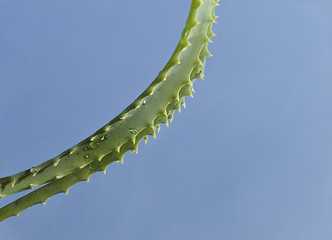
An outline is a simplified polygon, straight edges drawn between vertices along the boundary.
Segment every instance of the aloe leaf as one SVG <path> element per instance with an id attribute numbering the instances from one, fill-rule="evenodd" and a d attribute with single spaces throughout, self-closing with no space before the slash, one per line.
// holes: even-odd
<path id="1" fill-rule="evenodd" d="M 215 21 L 214 9 L 218 4 L 218 0 L 192 0 L 190 11 L 186 24 L 178 44 L 170 59 L 157 77 L 139 97 L 115 118 L 95 133 L 78 144 L 67 150 L 58 156 L 28 170 L 0 179 L 0 197 L 2 197 L 40 186 L 40 188 L 28 194 L 0 209 L 0 221 L 12 216 L 16 216 L 25 209 L 39 203 L 46 203 L 47 199 L 56 194 L 62 192 L 66 193 L 71 186 L 80 181 L 87 181 L 92 174 L 98 171 L 105 171 L 108 165 L 115 161 L 123 161 L 124 154 L 128 151 L 137 151 L 138 145 L 141 140 L 149 135 L 156 137 L 156 131 L 161 123 L 168 125 L 169 121 L 173 119 L 173 115 L 176 110 L 180 111 L 186 96 L 192 96 L 194 81 L 198 78 L 203 78 L 206 58 L 211 56 L 207 46 L 213 36 L 212 25 Z"/>

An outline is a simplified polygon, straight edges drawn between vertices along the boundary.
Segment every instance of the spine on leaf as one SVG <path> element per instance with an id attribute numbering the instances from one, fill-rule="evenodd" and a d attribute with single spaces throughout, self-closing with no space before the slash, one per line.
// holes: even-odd
<path id="1" fill-rule="evenodd" d="M 198 78 L 203 78 L 206 58 L 211 56 L 207 46 L 213 36 L 212 25 L 215 21 L 214 9 L 218 4 L 218 0 L 193 0 L 187 21 L 178 44 L 169 61 L 156 78 L 140 96 L 122 112 L 111 121 L 88 138 L 54 158 L 30 169 L 8 177 L 0 178 L 0 198 L 5 196 L 40 186 L 40 188 L 28 194 L 0 209 L 0 221 L 12 216 L 16 216 L 25 209 L 39 203 L 46 203 L 47 199 L 56 194 L 62 192 L 66 193 L 71 186 L 80 181 L 87 181 L 92 174 L 98 171 L 105 171 L 108 165 L 115 161 L 123 161 L 124 154 L 128 151 L 137 151 L 138 143 L 144 138 L 147 142 L 147 135 L 156 136 L 156 131 L 161 123 L 168 124 L 173 118 L 175 110 L 181 111 L 181 105 L 185 106 L 184 100 L 186 96 L 192 96 L 194 81 Z"/>

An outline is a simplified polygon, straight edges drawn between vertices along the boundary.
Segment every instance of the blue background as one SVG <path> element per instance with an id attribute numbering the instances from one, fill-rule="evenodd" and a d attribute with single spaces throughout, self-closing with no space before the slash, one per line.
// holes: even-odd
<path id="1" fill-rule="evenodd" d="M 0 223 L 0 238 L 5 240 L 28 239 L 158 239 L 162 239 L 293 240 L 332 240 L 332 44 L 332 2 L 328 0 L 233 0 L 222 2 L 216 13 L 221 16 L 214 30 L 218 35 L 209 49 L 216 56 L 208 59 L 204 81 L 198 79 L 195 84 L 196 93 L 194 99 L 187 99 L 187 107 L 181 114 L 177 113 L 169 129 L 163 126 L 156 140 L 150 137 L 147 145 L 140 144 L 139 154 L 126 154 L 124 165 L 112 164 L 105 175 L 99 173 L 91 177 L 90 183 L 80 183 L 71 188 L 68 196 L 61 194 L 50 199 L 45 206 L 37 205 L 15 217 Z M 176 45 L 185 22 L 190 4 L 190 0 L 146 1 L 66 0 L 0 0 L 0 176 L 6 176 L 29 168 L 53 157 L 82 140 L 113 118 L 143 91 L 163 67 Z M 17 198 L 19 194 L 0 199 L 1 206 Z"/>

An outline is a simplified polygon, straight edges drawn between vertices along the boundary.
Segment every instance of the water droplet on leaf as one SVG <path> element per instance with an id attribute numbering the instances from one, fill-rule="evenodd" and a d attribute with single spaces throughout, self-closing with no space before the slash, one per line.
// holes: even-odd
<path id="1" fill-rule="evenodd" d="M 107 139 L 107 135 L 103 135 L 100 139 L 100 141 L 103 141 Z"/>
<path id="2" fill-rule="evenodd" d="M 130 133 L 135 134 L 139 133 L 138 132 L 138 130 L 134 128 L 129 128 Z"/>
<path id="3" fill-rule="evenodd" d="M 38 171 L 38 169 L 34 167 L 33 166 L 30 170 L 30 172 L 34 175 L 36 175 Z"/>

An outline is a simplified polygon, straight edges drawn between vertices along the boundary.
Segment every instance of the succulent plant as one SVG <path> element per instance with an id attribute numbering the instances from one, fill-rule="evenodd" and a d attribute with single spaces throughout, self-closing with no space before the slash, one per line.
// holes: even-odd
<path id="1" fill-rule="evenodd" d="M 190 11 L 186 24 L 178 44 L 169 61 L 156 78 L 141 95 L 136 98 L 128 107 L 112 120 L 89 137 L 55 157 L 39 165 L 10 176 L 0 178 L 0 197 L 39 187 L 35 190 L 7 205 L 0 209 L 0 222 L 12 216 L 17 216 L 21 211 L 39 203 L 45 204 L 48 199 L 57 193 L 66 192 L 74 184 L 81 181 L 88 181 L 91 175 L 99 171 L 104 171 L 113 162 L 123 162 L 123 155 L 129 151 L 137 151 L 139 142 L 143 139 L 147 140 L 147 135 L 156 136 L 156 130 L 159 130 L 161 123 L 168 125 L 173 118 L 175 110 L 181 111 L 181 105 L 185 107 L 185 96 L 191 96 L 194 91 L 193 86 L 195 80 L 204 77 L 204 71 L 206 60 L 211 54 L 208 50 L 208 43 L 212 41 L 209 39 L 215 35 L 212 31 L 212 25 L 215 21 L 214 9 L 218 4 L 218 0 L 192 0 Z"/>

